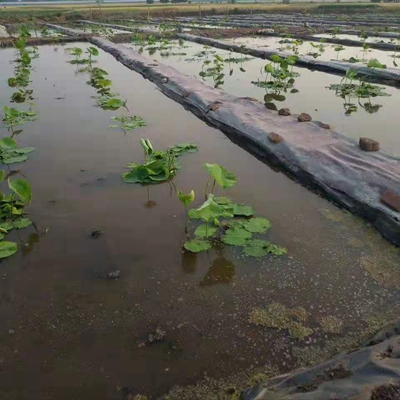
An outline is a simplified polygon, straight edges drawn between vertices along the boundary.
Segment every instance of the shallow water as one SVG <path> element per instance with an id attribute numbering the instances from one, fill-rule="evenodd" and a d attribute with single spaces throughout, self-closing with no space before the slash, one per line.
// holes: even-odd
<path id="1" fill-rule="evenodd" d="M 301 75 L 296 80 L 295 87 L 300 93 L 286 93 L 285 101 L 275 103 L 278 108 L 287 107 L 294 113 L 308 112 L 314 119 L 331 125 L 338 131 L 358 140 L 360 136 L 373 138 L 379 141 L 383 148 L 393 153 L 400 154 L 400 143 L 397 130 L 395 128 L 398 118 L 397 113 L 397 105 L 400 100 L 400 91 L 392 87 L 385 87 L 385 91 L 392 96 L 371 98 L 371 103 L 381 105 L 376 113 L 370 114 L 362 107 L 368 99 L 361 99 L 360 105 L 356 98 L 350 101 L 358 107 L 358 111 L 349 115 L 345 115 L 344 100 L 336 95 L 335 91 L 327 89 L 331 84 L 339 84 L 342 78 L 332 74 L 309 70 L 305 68 L 293 68 Z M 214 56 L 210 51 L 214 51 L 225 59 L 233 57 L 239 58 L 247 56 L 218 49 L 208 49 L 198 43 L 186 42 L 181 47 L 175 42 L 168 46 L 173 47 L 163 51 L 157 50 L 147 50 L 145 45 L 143 54 L 167 64 L 184 73 L 199 77 L 199 73 L 205 68 L 203 64 L 205 60 L 213 62 Z M 265 80 L 265 74 L 260 74 L 266 64 L 265 60 L 254 58 L 241 64 L 233 63 L 224 63 L 224 84 L 221 88 L 234 95 L 240 97 L 249 96 L 263 101 L 266 91 L 252 84 L 251 81 Z M 126 45 L 140 52 L 142 45 Z M 205 50 L 209 53 L 205 56 L 200 57 L 196 55 Z M 206 81 L 214 86 L 213 77 L 207 77 Z M 246 72 L 240 71 L 241 66 Z"/>
<path id="2" fill-rule="evenodd" d="M 130 113 L 144 118 L 148 126 L 125 135 L 109 128 L 111 116 L 121 114 L 94 107 L 94 89 L 86 84 L 88 77 L 66 62 L 70 58 L 61 47 L 41 46 L 33 77 L 33 87 L 39 114 L 39 120 L 28 124 L 17 139 L 21 146 L 35 146 L 36 150 L 22 168 L 33 188 L 33 200 L 28 210 L 37 227 L 21 231 L 21 240 L 30 242 L 23 252 L 1 262 L 0 331 L 0 394 L 4 397 L 23 399 L 120 399 L 122 388 L 153 396 L 163 393 L 174 385 L 192 383 L 206 375 L 218 378 L 259 365 L 270 364 L 283 372 L 302 362 L 302 352 L 325 345 L 327 339 L 337 341 L 338 349 L 347 334 L 362 338 L 364 330 L 371 331 L 370 319 L 381 314 L 380 324 L 398 315 L 392 312 L 399 303 L 400 278 L 396 272 L 400 255 L 374 229 L 260 162 L 225 137 L 221 132 L 206 125 L 177 104 L 160 94 L 157 88 L 101 51 L 97 66 L 108 70 L 114 89 L 127 101 Z M 143 160 L 139 137 L 148 137 L 157 149 L 181 142 L 197 143 L 201 151 L 181 157 L 182 167 L 174 181 L 175 186 L 187 192 L 194 188 L 199 205 L 207 177 L 202 167 L 203 162 L 218 162 L 237 175 L 238 184 L 226 193 L 236 201 L 253 205 L 258 215 L 269 218 L 272 224 L 268 239 L 288 249 L 288 255 L 281 258 L 268 256 L 260 260 L 244 256 L 234 248 L 215 248 L 206 254 L 193 255 L 181 253 L 184 236 L 185 213 L 172 187 L 166 184 L 146 188 L 124 183 L 120 176 L 128 162 Z M 305 340 L 295 340 L 287 331 L 249 324 L 249 316 L 256 307 L 264 308 L 273 302 L 279 302 L 290 308 L 301 306 L 308 312 L 307 326 L 315 332 Z M 13 73 L 9 62 L 14 51 L 0 50 L 0 98 L 5 106 L 12 93 L 5 80 Z M 343 322 L 343 332 L 338 335 L 321 329 L 320 319 L 325 316 L 334 316 Z M 165 340 L 149 345 L 147 339 L 158 328 L 166 332 Z M 113 281 L 102 279 L 109 271 L 121 270 L 121 279 Z M 105 233 L 97 239 L 90 238 L 91 230 L 101 230 Z"/>

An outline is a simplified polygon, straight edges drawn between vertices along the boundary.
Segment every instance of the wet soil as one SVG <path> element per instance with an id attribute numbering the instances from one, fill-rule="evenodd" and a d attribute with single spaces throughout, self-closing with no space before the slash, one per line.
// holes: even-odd
<path id="1" fill-rule="evenodd" d="M 94 89 L 87 85 L 88 76 L 66 62 L 69 58 L 62 47 L 42 46 L 32 79 L 40 119 L 28 125 L 17 138 L 20 145 L 37 147 L 23 169 L 33 188 L 33 200 L 28 210 L 37 227 L 22 231 L 19 238 L 23 251 L 0 263 L 0 397 L 24 399 L 121 399 L 124 393 L 143 393 L 153 398 L 163 394 L 176 385 L 191 384 L 205 377 L 220 378 L 257 366 L 268 365 L 281 372 L 312 362 L 344 347 L 350 347 L 391 319 L 398 317 L 400 278 L 396 267 L 400 260 L 399 252 L 363 221 L 343 211 L 257 160 L 225 137 L 221 132 L 206 125 L 180 106 L 159 93 L 155 87 L 101 51 L 97 66 L 107 70 L 120 97 L 128 100 L 129 114 L 143 117 L 148 126 L 127 134 L 109 129 L 110 117 L 128 112 L 105 111 L 94 106 Z M 207 253 L 195 255 L 182 253 L 181 248 L 184 239 L 185 211 L 177 199 L 174 186 L 163 184 L 148 188 L 124 183 L 120 177 L 127 162 L 143 160 L 139 137 L 147 137 L 159 149 L 181 142 L 195 142 L 201 151 L 183 156 L 174 185 L 187 192 L 194 188 L 200 205 L 207 176 L 201 165 L 205 162 L 219 162 L 238 177 L 238 185 L 225 193 L 236 201 L 251 204 L 259 215 L 268 218 L 272 224 L 268 239 L 288 249 L 288 255 L 281 258 L 270 256 L 260 259 L 245 257 L 237 249 L 216 247 Z M 266 309 L 271 303 L 280 303 L 289 310 L 300 306 L 308 313 L 303 323 L 310 335 L 302 339 L 293 338 L 288 330 L 253 324 L 249 318 L 254 309 Z M 12 76 L 12 49 L 6 49 L 0 55 L 0 101 L 6 106 L 13 91 L 7 87 L 7 78 Z M 342 333 L 329 333 L 319 321 L 330 316 L 344 322 Z"/>

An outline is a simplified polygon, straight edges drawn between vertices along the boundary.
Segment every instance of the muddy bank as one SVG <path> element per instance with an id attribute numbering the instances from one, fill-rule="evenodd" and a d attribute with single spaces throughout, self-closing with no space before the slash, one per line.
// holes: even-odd
<path id="1" fill-rule="evenodd" d="M 363 41 L 335 38 L 323 38 L 328 43 L 339 44 L 347 46 L 358 47 L 362 47 L 365 42 Z M 399 48 L 396 44 L 386 43 L 380 43 L 368 42 L 369 48 L 387 51 L 395 51 Z M 295 38 L 310 41 L 318 41 L 321 39 L 312 35 L 304 35 L 300 34 L 295 36 L 297 37 Z M 265 36 L 281 37 L 283 38 L 286 36 L 278 33 L 269 33 Z"/>
<path id="2" fill-rule="evenodd" d="M 343 353 L 324 363 L 308 369 L 304 369 L 273 378 L 244 392 L 243 400 L 269 400 L 276 399 L 299 400 L 329 400 L 335 397 L 343 400 L 356 398 L 362 400 L 395 399 L 399 398 L 400 390 L 400 322 L 386 327 L 379 332 L 362 348 L 349 354 Z"/>
<path id="3" fill-rule="evenodd" d="M 400 227 L 399 214 L 380 203 L 380 193 L 388 189 L 400 194 L 400 158 L 384 152 L 374 153 L 363 152 L 354 141 L 334 131 L 323 129 L 316 123 L 300 123 L 294 117 L 278 117 L 276 113 L 266 109 L 262 104 L 247 98 L 236 98 L 221 90 L 215 89 L 194 78 L 181 74 L 174 69 L 148 59 L 123 46 L 114 44 L 107 40 L 93 37 L 91 42 L 111 54 L 119 61 L 129 68 L 138 72 L 158 85 L 163 93 L 182 104 L 200 118 L 243 141 L 243 146 L 265 160 L 276 163 L 304 183 L 316 187 L 332 200 L 371 221 L 385 238 L 400 247 Z M 283 141 L 278 144 L 271 142 L 267 136 L 273 131 L 283 137 Z"/>
<path id="4" fill-rule="evenodd" d="M 358 76 L 367 76 L 370 81 L 379 82 L 394 86 L 400 85 L 400 74 L 398 69 L 391 68 L 381 69 L 373 69 L 362 66 L 355 66 L 354 64 L 337 61 L 327 61 L 315 60 L 313 57 L 299 56 L 296 66 L 308 68 L 314 70 L 343 75 L 350 69 L 357 71 Z M 214 47 L 235 52 L 254 56 L 259 58 L 268 59 L 273 55 L 278 55 L 284 58 L 292 54 L 275 50 L 264 50 L 249 47 L 245 47 L 208 38 L 185 34 L 177 34 L 179 38 Z"/>

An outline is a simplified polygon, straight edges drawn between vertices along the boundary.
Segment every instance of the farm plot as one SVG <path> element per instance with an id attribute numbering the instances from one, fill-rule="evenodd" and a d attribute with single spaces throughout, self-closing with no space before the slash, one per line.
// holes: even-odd
<path id="1" fill-rule="evenodd" d="M 229 380 L 230 375 L 245 371 L 246 379 L 239 384 L 250 385 L 267 376 L 328 357 L 341 349 L 351 348 L 398 314 L 400 279 L 398 272 L 399 252 L 365 222 L 339 209 L 251 156 L 215 129 L 209 127 L 163 95 L 155 87 L 93 46 L 80 44 L 69 48 L 44 46 L 35 54 L 28 50 L 34 67 L 28 77 L 11 60 L 29 60 L 23 51 L 0 50 L 0 100 L 4 108 L 2 131 L 3 192 L 11 190 L 15 211 L 3 196 L 3 217 L 5 241 L 16 243 L 14 255 L 2 253 L 3 285 L 0 310 L 3 328 L 0 334 L 2 369 L 0 376 L 0 394 L 17 399 L 86 397 L 100 400 L 138 394 L 162 396 L 176 385 L 188 385 L 206 376 L 230 382 L 236 395 L 238 381 Z M 28 160 L 12 159 L 12 152 L 33 147 Z M 27 179 L 31 196 L 14 184 L 13 179 Z M 223 399 L 233 397 L 221 382 L 222 393 L 210 393 Z M 183 399 L 183 392 L 174 388 L 168 399 Z M 16 224 L 22 217 L 14 212 L 20 210 L 33 223 Z"/>
<path id="2" fill-rule="evenodd" d="M 337 60 L 359 64 L 363 64 L 367 65 L 369 61 L 374 59 L 378 60 L 381 64 L 392 67 L 398 67 L 400 55 L 397 51 L 390 52 L 373 49 L 366 43 L 361 47 L 353 47 L 334 44 L 324 42 L 323 38 L 318 38 L 314 41 L 310 41 L 293 38 L 265 37 L 256 36 L 254 37 L 244 37 L 224 40 L 227 42 L 245 46 L 260 48 L 267 48 L 290 53 L 297 55 L 310 56 L 316 59 L 328 61 L 333 60 Z"/>
<path id="3" fill-rule="evenodd" d="M 154 39 L 145 42 L 138 36 L 135 44 L 129 45 L 134 49 L 172 66 L 184 73 L 197 76 L 209 83 L 239 97 L 247 96 L 255 98 L 267 104 L 269 108 L 289 108 L 292 113 L 299 114 L 303 112 L 311 114 L 314 119 L 331 125 L 336 129 L 357 140 L 361 135 L 375 138 L 386 148 L 395 153 L 400 152 L 400 146 L 396 132 L 391 124 L 383 124 L 382 121 L 396 121 L 399 96 L 398 89 L 381 85 L 372 85 L 351 75 L 346 78 L 296 67 L 294 62 L 282 78 L 273 71 L 281 69 L 282 60 L 277 59 L 275 63 L 190 42 L 163 41 L 158 42 Z"/>

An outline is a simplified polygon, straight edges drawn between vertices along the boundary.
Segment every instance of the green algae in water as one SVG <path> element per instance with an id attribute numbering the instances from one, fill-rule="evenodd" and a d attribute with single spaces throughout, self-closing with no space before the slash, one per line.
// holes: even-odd
<path id="1" fill-rule="evenodd" d="M 252 311 L 249 318 L 249 322 L 259 325 L 272 328 L 283 329 L 287 328 L 290 322 L 290 316 L 285 306 L 279 303 L 272 303 L 264 309 L 257 308 Z"/>
<path id="2" fill-rule="evenodd" d="M 206 378 L 195 385 L 187 386 L 184 387 L 180 386 L 173 387 L 168 394 L 163 397 L 162 400 L 191 400 L 195 399 L 208 400 L 237 400 L 241 399 L 242 391 L 251 386 L 264 382 L 273 377 L 279 375 L 280 371 L 276 367 L 268 366 L 247 369 L 226 379 L 218 379 Z"/>
<path id="3" fill-rule="evenodd" d="M 340 319 L 334 316 L 326 316 L 321 318 L 320 323 L 322 330 L 327 333 L 334 333 L 339 334 L 343 332 L 343 321 Z"/>
<path id="4" fill-rule="evenodd" d="M 339 222 L 343 221 L 345 212 L 339 209 L 330 209 L 326 208 L 328 209 L 321 209 L 320 211 L 323 216 L 327 219 L 334 222 Z"/>
<path id="5" fill-rule="evenodd" d="M 363 318 L 364 326 L 355 331 L 349 333 L 343 337 L 327 340 L 322 344 L 303 347 L 293 346 L 292 353 L 297 359 L 296 367 L 302 367 L 317 364 L 330 358 L 341 352 L 349 352 L 358 348 L 386 325 L 394 320 L 399 318 L 400 312 L 400 307 L 396 307 L 393 309 L 378 313 L 378 312 L 368 315 Z"/>
<path id="6" fill-rule="evenodd" d="M 308 313 L 303 307 L 299 306 L 300 307 L 296 307 L 290 310 L 291 315 L 299 321 L 302 322 L 306 322 L 306 319 L 307 321 L 309 315 Z"/>
<path id="7" fill-rule="evenodd" d="M 290 309 L 279 303 L 272 303 L 264 309 L 256 308 L 250 313 L 249 322 L 266 327 L 280 329 L 288 329 L 290 336 L 296 339 L 302 340 L 313 333 L 312 329 L 305 326 L 300 322 L 306 322 L 308 315 L 307 311 L 301 307 Z"/>
<path id="8" fill-rule="evenodd" d="M 313 332 L 313 330 L 297 322 L 292 322 L 289 327 L 289 333 L 293 338 L 297 339 L 302 340 L 306 337 L 311 335 Z"/>
<path id="9" fill-rule="evenodd" d="M 360 251 L 360 266 L 365 269 L 376 283 L 384 287 L 400 289 L 400 250 L 383 238 L 375 228 L 369 223 L 359 217 L 353 215 L 349 212 L 332 206 L 332 208 L 325 208 L 319 210 L 322 216 L 336 224 L 341 229 L 347 232 L 351 231 L 351 235 L 348 239 L 348 244 L 355 252 Z"/>

